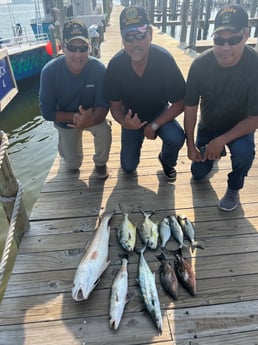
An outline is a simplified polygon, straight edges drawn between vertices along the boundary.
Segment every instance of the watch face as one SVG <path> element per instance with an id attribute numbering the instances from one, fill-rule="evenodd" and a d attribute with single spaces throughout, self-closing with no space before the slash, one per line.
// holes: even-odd
<path id="1" fill-rule="evenodd" d="M 153 123 L 151 127 L 152 127 L 152 129 L 156 131 L 158 128 L 159 127 L 158 124 L 154 123 Z"/>

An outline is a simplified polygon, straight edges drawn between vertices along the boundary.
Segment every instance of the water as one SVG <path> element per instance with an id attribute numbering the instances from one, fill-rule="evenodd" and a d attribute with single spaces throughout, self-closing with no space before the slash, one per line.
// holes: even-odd
<path id="1" fill-rule="evenodd" d="M 19 92 L 12 101 L 0 114 L 0 129 L 7 134 L 9 142 L 8 154 L 15 177 L 21 182 L 24 190 L 23 199 L 28 216 L 30 215 L 33 205 L 37 199 L 43 183 L 52 164 L 57 152 L 57 134 L 52 123 L 45 121 L 40 115 L 38 101 L 39 77 L 18 85 Z M 30 33 L 29 19 L 35 17 L 34 8 L 34 3 L 24 3 L 22 4 L 13 4 L 12 6 L 16 21 L 26 28 L 27 33 Z M 0 37 L 10 37 L 12 33 L 7 7 L 7 5 L 0 5 Z M 4 211 L 0 202 L 0 258 L 4 247 L 6 237 L 9 227 Z M 7 270 L 9 274 L 15 257 L 15 247 Z M 0 301 L 4 289 L 0 287 Z"/>
<path id="2" fill-rule="evenodd" d="M 7 4 L 4 0 L 0 0 L 0 37 L 5 38 L 9 37 L 9 38 L 13 36 L 13 27 L 16 23 L 20 23 L 24 34 L 32 35 L 33 33 L 30 24 L 30 20 L 35 18 L 35 5 L 33 0 L 24 1 L 23 3 L 15 4 Z M 44 15 L 42 2 L 40 2 L 40 13 L 43 18 Z"/>

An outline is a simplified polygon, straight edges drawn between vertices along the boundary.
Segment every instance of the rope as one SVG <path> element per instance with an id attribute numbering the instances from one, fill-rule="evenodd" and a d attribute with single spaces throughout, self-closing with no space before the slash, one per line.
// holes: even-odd
<path id="1" fill-rule="evenodd" d="M 21 182 L 17 180 L 18 187 L 18 191 L 17 192 L 16 197 L 11 197 L 9 198 L 0 196 L 0 200 L 4 203 L 8 202 L 12 202 L 15 200 L 14 204 L 13 211 L 10 223 L 7 237 L 1 260 L 0 267 L 0 286 L 2 283 L 2 281 L 4 277 L 4 273 L 7 265 L 8 258 L 10 253 L 11 247 L 13 241 L 15 230 L 17 217 L 19 212 L 21 200 L 22 198 L 23 190 Z M 6 134 L 2 131 L 0 131 L 0 137 L 2 137 L 2 140 L 0 148 L 0 170 L 2 165 L 2 164 L 4 157 L 5 152 L 7 147 L 8 147 L 8 140 Z"/>

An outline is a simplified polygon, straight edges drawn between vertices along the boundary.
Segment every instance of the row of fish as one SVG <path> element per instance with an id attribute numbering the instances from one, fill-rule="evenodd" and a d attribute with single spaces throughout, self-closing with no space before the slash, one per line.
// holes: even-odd
<path id="1" fill-rule="evenodd" d="M 109 213 L 103 217 L 91 241 L 87 246 L 75 273 L 72 290 L 72 296 L 74 300 L 79 301 L 86 300 L 99 281 L 101 276 L 110 263 L 108 256 L 110 229 L 109 222 L 114 213 Z M 191 267 L 187 260 L 183 258 L 180 251 L 174 252 L 175 261 L 173 266 L 171 261 L 167 259 L 164 253 L 156 257 L 161 261 L 160 272 L 161 282 L 164 288 L 173 298 L 177 299 L 177 293 L 178 285 L 175 271 L 179 279 L 192 295 L 196 295 L 196 286 L 195 277 Z M 139 284 L 142 297 L 145 305 L 158 330 L 162 333 L 162 317 L 158 295 L 155 280 L 155 274 L 152 273 L 143 255 L 146 248 L 150 246 L 147 241 L 145 245 L 138 254 L 140 254 L 137 280 Z M 109 317 L 110 315 L 110 327 L 115 330 L 118 328 L 124 311 L 125 306 L 128 301 L 128 274 L 127 270 L 128 256 L 124 254 L 121 267 L 112 284 L 111 293 Z"/>
<path id="2" fill-rule="evenodd" d="M 128 252 L 134 252 L 136 241 L 136 235 L 137 229 L 141 239 L 149 248 L 153 250 L 157 249 L 159 237 L 161 243 L 161 247 L 165 248 L 171 236 L 178 242 L 180 248 L 187 246 L 184 242 L 184 236 L 190 241 L 192 252 L 196 248 L 204 249 L 194 238 L 195 234 L 193 226 L 189 219 L 185 215 L 181 214 L 176 218 L 175 216 L 168 216 L 163 219 L 160 224 L 151 220 L 152 213 L 147 213 L 142 210 L 141 211 L 144 217 L 144 221 L 139 228 L 130 221 L 128 213 L 122 210 L 121 205 L 120 208 L 124 215 L 123 221 L 119 225 L 117 229 L 117 235 L 120 245 Z"/>

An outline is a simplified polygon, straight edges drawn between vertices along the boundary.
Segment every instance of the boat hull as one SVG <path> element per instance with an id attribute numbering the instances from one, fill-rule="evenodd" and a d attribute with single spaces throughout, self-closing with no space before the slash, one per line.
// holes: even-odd
<path id="1" fill-rule="evenodd" d="M 44 66 L 51 58 L 47 53 L 45 49 L 46 44 L 44 44 L 37 46 L 32 47 L 25 49 L 21 47 L 20 50 L 14 51 L 10 51 L 8 52 L 16 81 L 20 81 L 34 76 L 39 74 Z"/>

